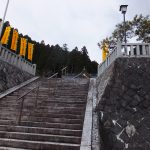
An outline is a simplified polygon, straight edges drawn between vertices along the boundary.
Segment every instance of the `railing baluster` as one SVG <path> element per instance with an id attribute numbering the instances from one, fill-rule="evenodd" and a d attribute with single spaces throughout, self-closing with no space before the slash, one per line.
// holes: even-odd
<path id="1" fill-rule="evenodd" d="M 150 43 L 148 46 L 148 54 L 150 57 Z"/>
<path id="2" fill-rule="evenodd" d="M 5 49 L 3 48 L 0 49 L 2 50 L 1 55 L 2 59 L 4 59 L 5 51 Z"/>
<path id="3" fill-rule="evenodd" d="M 137 56 L 140 56 L 140 50 L 139 45 L 136 45 L 136 52 Z"/>
<path id="4" fill-rule="evenodd" d="M 147 54 L 146 49 L 146 45 L 142 45 L 142 51 L 144 56 L 148 55 Z"/>
<path id="5" fill-rule="evenodd" d="M 38 101 L 39 91 L 39 87 L 38 85 L 36 92 L 36 98 L 35 103 L 35 107 L 36 109 L 38 105 Z"/>
<path id="6" fill-rule="evenodd" d="M 132 58 L 135 54 L 134 53 L 133 45 L 131 45 L 130 48 L 130 54 Z"/>

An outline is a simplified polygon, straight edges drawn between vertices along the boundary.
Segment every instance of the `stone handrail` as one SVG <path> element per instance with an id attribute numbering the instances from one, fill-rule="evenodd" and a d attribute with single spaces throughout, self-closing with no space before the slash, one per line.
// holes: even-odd
<path id="1" fill-rule="evenodd" d="M 35 75 L 36 71 L 36 64 L 33 64 L 26 60 L 20 56 L 12 52 L 6 48 L 0 45 L 0 59 L 20 69 L 29 73 L 30 74 Z"/>
<path id="2" fill-rule="evenodd" d="M 121 56 L 124 57 L 150 57 L 150 43 L 132 43 L 122 44 L 121 42 L 117 42 L 117 46 L 115 46 L 113 50 L 109 53 L 105 61 L 101 63 L 98 67 L 98 76 L 104 72 L 107 68 L 108 67 L 110 66 L 115 59 Z"/>
<path id="3" fill-rule="evenodd" d="M 125 53 L 124 54 L 124 55 L 132 57 L 142 57 L 147 56 L 145 57 L 150 57 L 150 43 L 128 43 L 126 44 L 121 44 L 122 49 L 126 49 Z"/>
<path id="4" fill-rule="evenodd" d="M 103 73 L 108 66 L 118 57 L 121 55 L 121 45 L 118 41 L 117 46 L 115 46 L 113 50 L 109 53 L 105 61 L 102 62 L 98 67 L 98 76 Z"/>

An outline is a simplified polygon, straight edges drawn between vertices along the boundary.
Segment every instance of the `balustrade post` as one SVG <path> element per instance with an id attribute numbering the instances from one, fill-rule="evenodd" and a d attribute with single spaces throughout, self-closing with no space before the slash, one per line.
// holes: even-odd
<path id="1" fill-rule="evenodd" d="M 15 55 L 11 55 L 10 62 L 11 64 L 16 65 L 14 63 Z"/>
<path id="2" fill-rule="evenodd" d="M 12 53 L 10 52 L 8 52 L 8 56 L 6 60 L 8 63 L 12 63 L 11 62 Z"/>
<path id="3" fill-rule="evenodd" d="M 147 54 L 146 49 L 146 45 L 142 45 L 142 52 L 145 57 Z"/>
<path id="4" fill-rule="evenodd" d="M 35 75 L 36 71 L 36 64 L 33 64 L 32 67 L 32 74 Z"/>
<path id="5" fill-rule="evenodd" d="M 0 43 L 0 56 L 2 52 L 2 48 Z"/>
<path id="6" fill-rule="evenodd" d="M 12 64 L 16 66 L 17 56 L 15 54 L 14 57 L 12 59 Z"/>
<path id="7" fill-rule="evenodd" d="M 148 54 L 150 57 L 150 43 L 148 46 Z"/>
<path id="8" fill-rule="evenodd" d="M 5 50 L 4 58 L 5 62 L 7 60 L 8 52 L 9 51 Z"/>
<path id="9" fill-rule="evenodd" d="M 136 47 L 136 50 L 137 56 L 140 56 L 140 49 L 138 44 Z"/>
<path id="10" fill-rule="evenodd" d="M 133 46 L 132 44 L 130 47 L 130 53 L 131 57 L 134 56 L 135 56 Z"/>
<path id="11" fill-rule="evenodd" d="M 117 44 L 117 57 L 120 57 L 122 54 L 122 50 L 121 52 L 122 48 L 121 41 L 118 41 Z"/>
<path id="12" fill-rule="evenodd" d="M 17 67 L 21 69 L 21 59 L 22 59 L 19 55 L 18 60 Z"/>
<path id="13" fill-rule="evenodd" d="M 5 49 L 3 48 L 1 48 L 2 52 L 1 53 L 1 58 L 4 59 L 5 51 Z"/>

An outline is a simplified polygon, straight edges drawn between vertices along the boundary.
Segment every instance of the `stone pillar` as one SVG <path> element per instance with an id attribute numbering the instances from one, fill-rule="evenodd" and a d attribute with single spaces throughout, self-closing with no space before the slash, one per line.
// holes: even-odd
<path id="1" fill-rule="evenodd" d="M 131 45 L 130 49 L 130 53 L 131 57 L 135 55 L 134 52 L 133 45 Z"/>
<path id="2" fill-rule="evenodd" d="M 11 64 L 11 57 L 13 57 L 13 54 L 10 52 L 8 52 L 8 56 L 6 61 Z"/>
<path id="3" fill-rule="evenodd" d="M 6 49 L 1 48 L 1 58 L 3 59 L 4 58 L 5 50 Z"/>
<path id="4" fill-rule="evenodd" d="M 32 74 L 35 75 L 36 73 L 36 64 L 31 65 L 33 66 L 32 70 Z"/>
<path id="5" fill-rule="evenodd" d="M 147 45 L 142 45 L 142 51 L 144 56 L 148 55 L 147 54 L 145 46 Z"/>
<path id="6" fill-rule="evenodd" d="M 0 43 L 0 57 L 1 55 L 2 49 L 2 45 Z"/>
<path id="7" fill-rule="evenodd" d="M 140 49 L 138 44 L 136 47 L 136 50 L 137 56 L 140 56 Z"/>
<path id="8" fill-rule="evenodd" d="M 18 68 L 22 69 L 22 59 L 19 55 L 17 66 L 18 66 Z"/>
<path id="9" fill-rule="evenodd" d="M 4 59 L 6 61 L 8 56 L 8 52 L 9 51 L 5 50 Z"/>
<path id="10" fill-rule="evenodd" d="M 17 62 L 18 64 L 18 56 L 16 55 L 15 54 L 12 60 L 12 64 L 15 64 L 13 65 L 18 66 Z"/>
<path id="11" fill-rule="evenodd" d="M 117 57 L 118 57 L 122 56 L 122 51 L 121 50 L 122 48 L 121 41 L 118 41 L 117 44 Z"/>
<path id="12" fill-rule="evenodd" d="M 22 59 L 22 64 L 21 62 L 22 66 L 22 70 L 26 71 L 25 70 L 25 64 L 26 66 L 25 61 L 26 60 Z"/>
<path id="13" fill-rule="evenodd" d="M 150 57 L 150 43 L 148 46 L 148 53 Z"/>
<path id="14" fill-rule="evenodd" d="M 15 55 L 12 55 L 10 58 L 10 62 L 12 65 L 15 57 Z"/>

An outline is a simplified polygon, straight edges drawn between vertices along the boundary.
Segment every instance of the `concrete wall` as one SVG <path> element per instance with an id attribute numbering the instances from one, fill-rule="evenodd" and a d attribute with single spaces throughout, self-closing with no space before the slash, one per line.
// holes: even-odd
<path id="1" fill-rule="evenodd" d="M 6 62 L 0 60 L 0 92 L 6 91 L 5 90 L 15 86 L 31 78 L 32 77 L 33 77 L 32 75 L 24 71 L 21 71 L 21 70 Z"/>
<path id="2" fill-rule="evenodd" d="M 99 121 L 99 126 L 101 141 L 101 150 L 146 150 L 150 149 L 150 58 L 117 58 L 102 75 L 97 78 L 97 86 L 98 98 L 96 112 L 97 110 Z"/>

